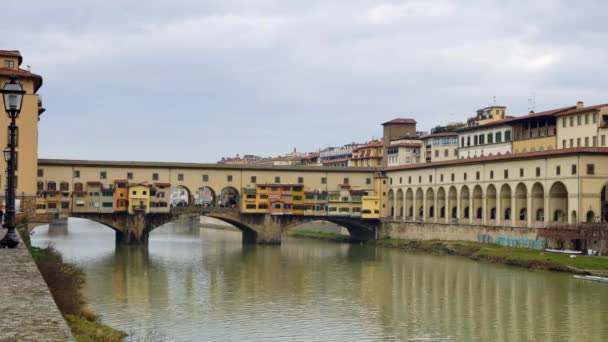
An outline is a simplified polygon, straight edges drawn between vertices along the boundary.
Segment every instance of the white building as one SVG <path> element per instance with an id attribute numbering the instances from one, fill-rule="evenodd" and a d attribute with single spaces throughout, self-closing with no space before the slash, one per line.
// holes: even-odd
<path id="1" fill-rule="evenodd" d="M 362 144 L 352 143 L 339 147 L 330 147 L 325 149 L 320 152 L 319 157 L 319 161 L 323 166 L 344 167 L 349 166 L 349 160 L 351 159 L 354 149 Z"/>
<path id="2" fill-rule="evenodd" d="M 439 133 L 435 133 L 420 137 L 423 142 L 422 155 L 422 162 L 434 162 L 458 159 L 458 133 L 454 132 L 443 132 Z"/>
<path id="3" fill-rule="evenodd" d="M 389 146 L 386 150 L 387 166 L 396 166 L 414 164 L 421 162 L 421 155 L 422 141 L 418 139 L 399 139 L 391 141 Z"/>
<path id="4" fill-rule="evenodd" d="M 504 122 L 509 120 L 494 121 L 481 126 L 474 126 L 468 127 L 458 130 L 459 151 L 458 155 L 460 159 L 487 156 L 512 154 L 512 127 Z"/>

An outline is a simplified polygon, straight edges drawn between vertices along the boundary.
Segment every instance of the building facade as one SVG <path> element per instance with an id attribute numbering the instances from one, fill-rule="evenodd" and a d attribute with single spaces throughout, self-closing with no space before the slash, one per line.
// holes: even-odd
<path id="1" fill-rule="evenodd" d="M 349 162 L 349 166 L 356 167 L 381 167 L 384 153 L 383 148 L 383 141 L 377 140 L 373 140 L 354 149 L 352 155 Z"/>
<path id="2" fill-rule="evenodd" d="M 422 158 L 422 141 L 416 138 L 412 139 L 402 139 L 392 140 L 386 150 L 386 154 L 387 166 L 391 167 L 404 165 L 417 164 L 421 162 Z"/>
<path id="3" fill-rule="evenodd" d="M 573 109 L 556 114 L 557 120 L 557 143 L 562 148 L 569 148 L 606 146 L 606 135 L 608 135 L 608 104 L 603 104 L 585 107 L 583 102 L 579 101 Z"/>
<path id="4" fill-rule="evenodd" d="M 20 67 L 24 59 L 19 51 L 0 50 L 0 88 L 12 77 L 16 77 L 26 92 L 23 99 L 22 109 L 16 121 L 18 126 L 16 151 L 17 155 L 16 188 L 18 206 L 27 206 L 26 210 L 33 213 L 38 206 L 37 199 L 37 190 L 38 131 L 38 123 L 41 115 L 44 111 L 40 97 L 37 93 L 41 87 L 43 82 L 42 77 Z M 9 119 L 4 110 L 3 100 L 0 96 L 0 108 L 2 108 L 2 115 L 0 115 L 0 122 L 4 128 L 0 130 L 0 141 L 8 141 L 8 131 Z M 59 206 L 50 210 L 61 211 L 61 204 L 66 201 L 49 201 Z M 6 163 L 4 158 L 0 158 L 0 168 L 6 171 Z M 6 179 L 3 172 L 0 183 L 4 189 Z M 55 199 L 62 197 L 55 193 Z M 4 199 L 4 191 L 0 196 Z"/>
<path id="5" fill-rule="evenodd" d="M 453 160 L 458 158 L 458 134 L 455 132 L 443 132 L 441 133 L 434 133 L 421 137 L 422 145 L 422 158 L 421 162 L 428 162 L 426 163 L 441 161 Z"/>
<path id="6" fill-rule="evenodd" d="M 330 147 L 320 151 L 319 156 L 319 162 L 322 166 L 331 167 L 345 167 L 349 166 L 349 162 L 352 157 L 354 150 L 360 145 L 356 143 L 352 143 L 339 147 Z"/>

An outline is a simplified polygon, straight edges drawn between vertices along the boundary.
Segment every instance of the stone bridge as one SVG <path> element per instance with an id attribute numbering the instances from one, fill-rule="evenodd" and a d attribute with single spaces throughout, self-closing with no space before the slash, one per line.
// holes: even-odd
<path id="1" fill-rule="evenodd" d="M 298 225 L 320 220 L 334 223 L 347 229 L 354 241 L 364 241 L 374 239 L 380 220 L 363 220 L 354 218 L 321 216 L 303 216 L 259 214 L 248 214 L 240 213 L 238 209 L 190 206 L 188 207 L 173 207 L 169 213 L 143 213 L 132 215 L 125 213 L 70 213 L 70 217 L 89 219 L 112 228 L 116 233 L 116 241 L 129 244 L 147 244 L 150 232 L 156 228 L 170 222 L 184 218 L 198 218 L 202 216 L 211 217 L 228 223 L 242 230 L 243 243 L 274 244 L 280 244 L 282 235 L 286 231 Z M 48 216 L 34 221 L 41 223 L 50 221 Z"/>

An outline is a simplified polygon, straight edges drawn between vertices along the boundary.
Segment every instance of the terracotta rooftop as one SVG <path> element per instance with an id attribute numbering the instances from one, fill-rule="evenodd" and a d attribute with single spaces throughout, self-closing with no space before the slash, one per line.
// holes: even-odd
<path id="1" fill-rule="evenodd" d="M 390 147 L 418 147 L 422 146 L 422 145 L 421 141 L 420 143 L 401 143 L 391 144 Z"/>
<path id="2" fill-rule="evenodd" d="M 21 65 L 23 59 L 21 54 L 20 51 L 16 50 L 0 50 L 0 57 L 9 57 L 18 58 L 18 64 Z"/>
<path id="3" fill-rule="evenodd" d="M 382 147 L 383 145 L 383 141 L 372 141 L 370 142 L 359 146 L 352 151 L 357 151 L 364 148 L 377 147 Z"/>
<path id="4" fill-rule="evenodd" d="M 328 164 L 339 163 L 344 162 L 349 160 L 349 158 L 339 158 L 341 159 L 337 159 L 325 160 L 320 163 L 324 164 Z"/>
<path id="5" fill-rule="evenodd" d="M 598 109 L 605 106 L 608 106 L 608 104 L 601 104 L 597 105 L 589 106 L 581 108 L 576 108 L 574 105 L 570 110 L 556 114 L 556 116 L 558 116 L 574 114 Z"/>
<path id="6" fill-rule="evenodd" d="M 0 67 L 0 76 L 5 77 L 10 77 L 14 76 L 18 78 L 22 78 L 29 79 L 34 81 L 34 92 L 37 92 L 42 85 L 43 81 L 41 76 L 22 69 L 12 69 L 8 68 Z"/>
<path id="7" fill-rule="evenodd" d="M 440 166 L 447 166 L 467 164 L 494 161 L 503 161 L 523 159 L 554 156 L 574 154 L 578 153 L 595 154 L 603 154 L 608 155 L 608 148 L 604 147 L 581 147 L 577 148 L 559 149 L 553 150 L 532 152 L 509 154 L 488 156 L 444 161 L 427 163 L 404 165 L 384 168 L 384 171 L 388 171 L 414 169 L 421 169 Z"/>
<path id="8" fill-rule="evenodd" d="M 259 183 L 255 185 L 257 186 L 261 186 L 280 187 L 302 187 L 305 185 L 298 183 L 265 183 L 261 184 Z"/>
<path id="9" fill-rule="evenodd" d="M 199 163 L 169 162 L 131 161 L 114 161 L 92 160 L 47 159 L 39 158 L 38 161 L 39 166 L 77 166 L 84 167 L 88 166 L 103 167 L 118 167 L 168 169 L 197 169 L 220 170 L 226 170 L 249 171 L 253 170 L 266 171 L 299 171 L 322 172 L 350 172 L 354 173 L 361 172 L 371 172 L 378 169 L 370 167 L 337 167 L 321 169 L 317 166 L 289 165 L 243 165 L 221 164 Z"/>
<path id="10" fill-rule="evenodd" d="M 576 108 L 576 106 L 571 106 L 567 107 L 559 108 L 536 113 L 531 113 L 527 115 L 516 117 L 508 117 L 504 119 L 491 122 L 486 124 L 475 126 L 464 127 L 456 130 L 458 132 L 473 130 L 483 128 L 497 126 L 505 124 L 512 123 L 533 118 L 551 116 L 556 116 Z"/>
<path id="11" fill-rule="evenodd" d="M 392 120 L 391 120 L 384 123 L 381 125 L 392 124 L 415 124 L 417 123 L 415 119 L 409 118 L 397 118 Z"/>
<path id="12" fill-rule="evenodd" d="M 310 159 L 319 158 L 320 154 L 318 153 L 311 153 L 307 155 L 303 157 L 302 156 L 302 160 L 306 160 Z"/>
<path id="13" fill-rule="evenodd" d="M 419 139 L 423 140 L 425 139 L 437 137 L 456 136 L 458 135 L 458 133 L 454 131 L 449 131 L 451 132 L 447 132 L 435 133 L 430 134 L 420 137 Z"/>

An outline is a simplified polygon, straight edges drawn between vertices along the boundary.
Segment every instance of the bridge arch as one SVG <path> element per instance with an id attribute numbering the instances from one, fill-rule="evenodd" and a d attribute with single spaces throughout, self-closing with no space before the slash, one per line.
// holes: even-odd
<path id="1" fill-rule="evenodd" d="M 231 186 L 227 186 L 222 189 L 220 195 L 220 206 L 228 208 L 239 208 L 240 204 L 240 196 L 239 191 L 235 188 Z"/>
<path id="2" fill-rule="evenodd" d="M 170 205 L 173 207 L 182 207 L 191 205 L 192 201 L 192 193 L 189 188 L 183 185 L 179 185 L 171 188 L 170 199 Z"/>
<path id="3" fill-rule="evenodd" d="M 217 204 L 217 199 L 216 192 L 211 187 L 207 186 L 203 186 L 198 189 L 195 198 L 195 205 L 199 206 L 210 207 L 215 207 Z"/>

